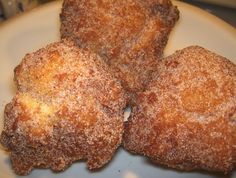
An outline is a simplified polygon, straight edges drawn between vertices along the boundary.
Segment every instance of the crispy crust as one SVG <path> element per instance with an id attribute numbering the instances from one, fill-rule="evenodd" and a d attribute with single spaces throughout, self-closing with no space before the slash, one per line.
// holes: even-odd
<path id="1" fill-rule="evenodd" d="M 15 68 L 15 79 L 18 91 L 16 95 L 11 102 L 6 106 L 5 111 L 4 129 L 1 135 L 1 142 L 11 153 L 11 159 L 14 169 L 17 174 L 26 175 L 34 168 L 50 168 L 55 171 L 60 171 L 71 165 L 73 162 L 81 159 L 86 160 L 89 169 L 100 168 L 109 161 L 117 148 L 120 144 L 123 132 L 123 110 L 126 105 L 126 96 L 119 82 L 114 79 L 107 66 L 98 56 L 85 50 L 75 47 L 73 43 L 68 41 L 64 41 L 51 44 L 31 54 L 26 55 L 19 66 Z"/>
<path id="2" fill-rule="evenodd" d="M 172 28 L 179 17 L 179 12 L 176 7 L 172 5 L 171 1 L 167 0 L 130 0 L 126 1 L 106 0 L 65 0 L 63 4 L 62 11 L 60 15 L 61 23 L 61 38 L 72 38 L 81 47 L 89 48 L 101 56 L 113 69 L 118 79 L 120 79 L 125 89 L 131 92 L 142 90 L 144 86 L 148 83 L 149 76 L 155 69 L 159 61 L 158 58 L 162 55 L 168 39 L 168 36 Z"/>
<path id="3" fill-rule="evenodd" d="M 126 125 L 123 140 L 124 147 L 129 151 L 147 156 L 155 163 L 186 171 L 198 169 L 228 173 L 235 167 L 236 163 L 236 65 L 232 63 L 228 60 L 205 49 L 197 46 L 192 46 L 179 51 L 174 54 L 166 58 L 161 62 L 157 72 L 145 91 L 139 93 L 136 99 L 136 105 L 133 109 L 131 118 Z"/>

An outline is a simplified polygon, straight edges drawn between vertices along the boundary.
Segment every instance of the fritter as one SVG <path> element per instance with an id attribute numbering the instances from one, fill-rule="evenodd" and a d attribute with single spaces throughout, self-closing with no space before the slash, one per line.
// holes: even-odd
<path id="1" fill-rule="evenodd" d="M 123 144 L 125 148 L 133 153 L 144 155 L 151 159 L 155 163 L 180 170 L 188 171 L 193 170 L 204 170 L 227 173 L 231 171 L 236 165 L 236 65 L 225 58 L 198 46 L 191 46 L 179 51 L 168 57 L 162 60 L 152 80 L 144 92 L 137 93 L 136 103 L 132 111 L 131 117 L 125 126 L 125 131 L 123 139 Z"/>
<path id="2" fill-rule="evenodd" d="M 109 0 L 64 0 L 62 11 L 60 15 L 61 23 L 61 38 L 71 38 L 76 42 L 78 46 L 91 49 L 96 53 L 100 55 L 113 70 L 116 75 L 121 81 L 125 89 L 131 92 L 139 91 L 142 90 L 149 80 L 149 75 L 154 71 L 159 61 L 158 58 L 162 56 L 165 45 L 166 46 L 169 34 L 179 17 L 179 12 L 175 6 L 173 6 L 170 0 L 129 0 L 125 1 Z"/>
<path id="3" fill-rule="evenodd" d="M 25 56 L 20 65 L 15 68 L 15 79 L 17 86 L 17 93 L 9 104 L 6 105 L 5 112 L 4 128 L 1 135 L 1 142 L 11 153 L 10 157 L 16 174 L 24 175 L 28 174 L 33 168 L 50 168 L 55 171 L 60 171 L 70 166 L 73 162 L 81 159 L 86 160 L 89 169 L 100 168 L 109 161 L 117 148 L 120 145 L 124 128 L 123 121 L 123 110 L 126 106 L 126 96 L 119 81 L 117 81 L 111 73 L 108 67 L 99 56 L 88 51 L 80 49 L 68 40 L 51 44 L 46 47 Z"/>

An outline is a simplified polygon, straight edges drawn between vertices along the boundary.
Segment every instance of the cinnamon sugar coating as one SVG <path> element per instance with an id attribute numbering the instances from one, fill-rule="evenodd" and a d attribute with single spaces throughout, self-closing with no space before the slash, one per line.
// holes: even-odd
<path id="1" fill-rule="evenodd" d="M 114 71 L 118 79 L 120 79 L 125 89 L 130 92 L 134 92 L 142 90 L 149 80 L 149 75 L 154 71 L 159 62 L 158 58 L 162 56 L 164 48 L 168 40 L 169 34 L 175 23 L 179 17 L 179 12 L 175 6 L 173 6 L 170 0 L 130 0 L 126 1 L 108 0 L 64 0 L 62 11 L 60 15 L 61 23 L 61 38 L 71 38 L 81 47 L 88 48 L 99 54 Z"/>
<path id="2" fill-rule="evenodd" d="M 231 62 L 227 59 L 198 46 L 191 46 L 179 51 L 164 59 L 160 64 L 157 72 L 144 92 L 137 93 L 136 104 L 132 111 L 131 117 L 126 125 L 123 140 L 124 147 L 131 152 L 147 156 L 154 162 L 161 165 L 187 171 L 201 169 L 211 171 L 229 173 L 236 165 L 236 65 Z"/>
<path id="3" fill-rule="evenodd" d="M 123 110 L 126 106 L 126 96 L 119 81 L 114 78 L 107 66 L 97 55 L 85 50 L 77 48 L 72 42 L 66 41 L 51 44 L 33 53 L 26 55 L 20 64 L 15 68 L 15 81 L 17 85 L 17 92 L 11 102 L 6 106 L 5 111 L 4 129 L 1 135 L 1 143 L 10 151 L 10 155 L 13 167 L 16 173 L 22 175 L 26 175 L 34 168 L 50 168 L 55 171 L 60 171 L 70 166 L 73 162 L 81 159 L 86 161 L 89 169 L 100 168 L 109 161 L 117 148 L 120 145 L 123 132 Z"/>

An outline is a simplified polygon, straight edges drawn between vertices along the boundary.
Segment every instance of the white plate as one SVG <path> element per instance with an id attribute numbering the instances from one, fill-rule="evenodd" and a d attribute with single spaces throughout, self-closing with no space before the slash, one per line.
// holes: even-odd
<path id="1" fill-rule="evenodd" d="M 62 3 L 57 1 L 38 8 L 32 11 L 11 20 L 0 26 L 0 130 L 2 130 L 3 120 L 3 110 L 6 103 L 10 101 L 15 91 L 13 81 L 13 69 L 21 60 L 24 55 L 46 45 L 46 44 L 59 40 L 59 14 Z M 180 19 L 176 26 L 172 32 L 165 52 L 166 55 L 173 53 L 175 50 L 180 49 L 189 45 L 200 45 L 218 53 L 232 60 L 236 63 L 236 30 L 224 22 L 213 16 L 199 9 L 180 2 L 174 2 L 178 6 L 181 13 Z M 68 169 L 61 173 L 54 173 L 49 170 L 35 170 L 27 177 L 38 178 L 43 178 L 62 177 L 75 178 L 79 177 L 88 178 L 94 177 L 99 178 L 109 178 L 113 177 L 132 178 L 141 178 L 146 177 L 150 178 L 163 177 L 179 177 L 183 178 L 213 177 L 226 177 L 224 176 L 195 172 L 189 173 L 184 173 L 158 167 L 151 164 L 141 156 L 134 156 L 120 149 L 109 164 L 102 170 L 95 172 L 89 172 L 86 168 L 85 164 L 81 162 L 74 164 Z M 0 148 L 0 178 L 14 178 L 18 176 L 12 171 L 8 155 Z M 236 178 L 236 172 L 231 176 Z"/>

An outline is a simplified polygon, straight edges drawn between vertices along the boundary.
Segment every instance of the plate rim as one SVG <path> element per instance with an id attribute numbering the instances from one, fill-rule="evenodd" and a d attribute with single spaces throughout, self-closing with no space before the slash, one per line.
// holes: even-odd
<path id="1" fill-rule="evenodd" d="M 181 6 L 191 10 L 195 12 L 196 13 L 201 16 L 205 16 L 210 20 L 213 22 L 213 21 L 217 23 L 217 25 L 221 26 L 221 28 L 224 28 L 235 36 L 236 39 L 236 28 L 234 27 L 230 24 L 219 17 L 199 7 L 192 5 L 188 3 L 186 3 L 180 0 L 175 0 L 171 2 L 178 7 L 178 5 L 182 4 L 181 5 Z M 181 15 L 181 12 L 180 13 Z"/>
<path id="2" fill-rule="evenodd" d="M 191 10 L 201 16 L 204 16 L 217 23 L 217 25 L 221 26 L 221 28 L 223 28 L 231 33 L 236 39 L 236 28 L 219 17 L 216 16 L 198 7 L 187 3 L 180 0 L 172 0 L 172 3 L 178 8 L 179 5 L 183 7 Z M 56 1 L 52 1 L 39 6 L 33 9 L 27 11 L 23 13 L 18 14 L 15 16 L 5 21 L 0 24 L 0 31 L 4 28 L 5 28 L 10 24 L 14 23 L 15 21 L 19 21 L 23 18 L 32 14 L 34 14 L 43 9 L 47 9 L 52 7 L 55 6 L 62 6 L 63 0 L 54 0 Z M 181 12 L 180 13 L 181 15 Z"/>

